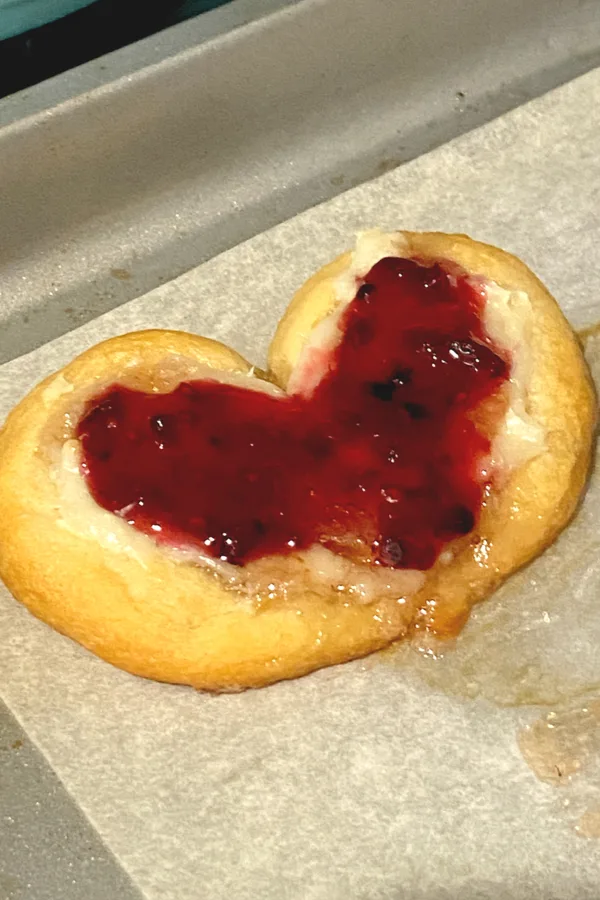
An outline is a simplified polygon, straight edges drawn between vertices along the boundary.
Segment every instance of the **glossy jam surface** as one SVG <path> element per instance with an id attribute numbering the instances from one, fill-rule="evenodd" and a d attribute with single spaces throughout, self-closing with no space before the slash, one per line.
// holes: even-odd
<path id="1" fill-rule="evenodd" d="M 330 353 L 328 369 L 311 396 L 278 397 L 254 390 L 208 381 L 182 383 L 170 394 L 147 394 L 116 385 L 90 403 L 77 429 L 83 450 L 83 468 L 91 494 L 99 504 L 155 538 L 180 546 L 195 546 L 214 557 L 239 565 L 270 554 L 286 554 L 318 542 L 358 561 L 400 568 L 429 569 L 448 542 L 473 530 L 483 502 L 490 438 L 505 410 L 498 391 L 509 375 L 509 363 L 491 344 L 481 325 L 483 297 L 462 273 L 449 274 L 439 263 L 429 267 L 407 259 L 385 258 L 371 269 L 338 322 L 342 338 Z"/>

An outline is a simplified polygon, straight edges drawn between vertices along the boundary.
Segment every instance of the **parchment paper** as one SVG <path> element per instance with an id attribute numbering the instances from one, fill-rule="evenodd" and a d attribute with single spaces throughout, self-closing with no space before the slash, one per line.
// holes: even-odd
<path id="1" fill-rule="evenodd" d="M 405 653 L 375 657 L 256 692 L 218 697 L 138 680 L 108 666 L 35 620 L 4 591 L 0 593 L 0 693 L 149 900 L 338 900 L 436 900 L 489 898 L 581 900 L 600 896 L 600 843 L 578 836 L 559 789 L 536 778 L 519 749 L 518 732 L 543 711 L 534 707 L 500 707 L 488 701 L 553 702 L 600 682 L 599 546 L 597 492 L 592 495 L 575 532 L 480 609 L 452 654 L 437 662 Z M 188 328 L 226 341 L 260 365 L 271 334 L 293 290 L 318 266 L 352 243 L 354 230 L 370 226 L 463 230 L 518 253 L 542 276 L 577 326 L 600 318 L 600 72 L 596 71 L 378 180 L 350 192 L 228 252 L 181 278 L 0 370 L 0 412 L 3 416 L 33 383 L 100 338 L 139 327 Z"/>

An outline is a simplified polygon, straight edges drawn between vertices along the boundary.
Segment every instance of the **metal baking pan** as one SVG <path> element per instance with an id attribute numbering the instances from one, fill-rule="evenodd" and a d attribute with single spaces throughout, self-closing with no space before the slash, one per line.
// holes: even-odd
<path id="1" fill-rule="evenodd" d="M 597 0 L 538 0 L 524 5 L 518 0 L 368 0 L 239 0 L 0 103 L 0 264 L 0 361 L 24 352 L 169 279 L 249 237 L 353 185 L 369 179 L 600 63 L 600 23 Z"/>
<path id="2" fill-rule="evenodd" d="M 515 0 L 424 0 L 419 4 L 395 0 L 299 0 L 236 0 L 227 6 L 0 103 L 0 274 L 0 362 L 14 358 L 173 278 L 251 236 L 361 182 L 366 181 L 600 64 L 600 23 L 596 3 L 538 0 L 524 7 Z M 0 900 L 128 899 L 142 896 L 15 718 L 0 704 Z M 161 897 L 158 887 L 143 896 Z M 152 872 L 139 880 L 152 882 Z"/>

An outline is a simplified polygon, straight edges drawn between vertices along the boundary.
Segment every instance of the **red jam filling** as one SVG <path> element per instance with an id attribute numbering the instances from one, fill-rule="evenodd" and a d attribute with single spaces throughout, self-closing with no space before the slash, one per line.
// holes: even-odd
<path id="1" fill-rule="evenodd" d="M 448 542 L 473 530 L 482 506 L 485 484 L 482 469 L 490 449 L 490 417 L 484 429 L 477 411 L 487 407 L 509 375 L 509 364 L 492 345 L 481 323 L 483 298 L 464 274 L 407 259 L 384 258 L 371 269 L 339 321 L 341 340 L 330 353 L 328 369 L 311 396 L 276 397 L 257 391 L 210 381 L 183 383 L 169 394 L 150 394 L 115 385 L 90 403 L 76 431 L 83 448 L 83 471 L 95 501 L 152 537 L 176 546 L 195 546 L 211 556 L 239 565 L 270 554 L 286 554 L 319 543 L 353 558 L 395 568 L 429 569 Z M 499 404 L 492 425 L 497 428 L 505 407 Z"/>

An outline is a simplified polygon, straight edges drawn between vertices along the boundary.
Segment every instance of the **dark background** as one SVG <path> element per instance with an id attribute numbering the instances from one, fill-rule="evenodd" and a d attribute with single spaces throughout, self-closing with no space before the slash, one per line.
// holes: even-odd
<path id="1" fill-rule="evenodd" d="M 56 21 L 20 35 L 0 42 L 0 97 L 13 93 L 87 61 L 134 42 L 174 24 L 224 4 L 230 0 L 97 0 L 92 5 Z"/>

